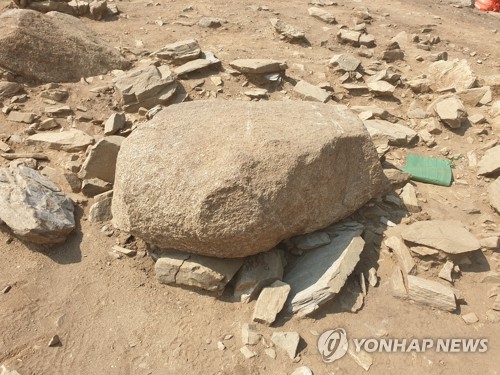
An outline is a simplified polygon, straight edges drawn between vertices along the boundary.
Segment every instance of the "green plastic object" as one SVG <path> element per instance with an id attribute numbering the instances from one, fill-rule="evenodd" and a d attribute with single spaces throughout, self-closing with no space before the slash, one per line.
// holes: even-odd
<path id="1" fill-rule="evenodd" d="M 412 180 L 443 186 L 450 186 L 453 178 L 450 160 L 440 158 L 426 157 L 413 154 L 408 154 L 407 157 L 406 164 L 402 169 L 403 172 L 410 174 Z"/>

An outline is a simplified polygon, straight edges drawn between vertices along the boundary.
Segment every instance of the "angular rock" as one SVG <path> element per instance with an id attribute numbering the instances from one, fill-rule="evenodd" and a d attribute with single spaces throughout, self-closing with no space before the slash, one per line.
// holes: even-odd
<path id="1" fill-rule="evenodd" d="M 48 117 L 57 118 L 64 118 L 72 114 L 73 112 L 69 106 L 62 106 L 58 107 L 49 107 L 45 108 L 44 112 Z"/>
<path id="2" fill-rule="evenodd" d="M 152 54 L 175 64 L 181 64 L 193 60 L 197 59 L 201 53 L 201 49 L 198 43 L 195 39 L 190 39 L 186 40 L 180 41 L 167 45 Z"/>
<path id="3" fill-rule="evenodd" d="M 367 84 L 369 90 L 377 96 L 392 96 L 395 90 L 395 87 L 389 83 L 384 81 L 379 81 L 375 82 L 371 82 Z"/>
<path id="4" fill-rule="evenodd" d="M 453 96 L 448 98 L 441 100 L 435 104 L 434 110 L 436 114 L 440 119 L 443 123 L 451 128 L 460 128 L 463 122 L 467 117 L 467 113 L 465 108 L 462 103 L 458 97 Z"/>
<path id="5" fill-rule="evenodd" d="M 290 268 L 283 280 L 291 286 L 290 298 L 291 302 L 291 310 L 301 316 L 309 315 L 316 310 L 323 304 L 335 297 L 343 286 L 347 278 L 354 269 L 359 260 L 359 257 L 364 246 L 364 241 L 360 236 L 364 228 L 361 224 L 354 222 L 336 224 L 332 229 L 335 234 L 330 244 L 311 250 L 299 258 Z"/>
<path id="6" fill-rule="evenodd" d="M 269 90 L 256 88 L 254 89 L 247 90 L 243 93 L 247 96 L 254 99 L 263 98 L 267 97 L 268 95 L 268 91 Z"/>
<path id="7" fill-rule="evenodd" d="M 414 93 L 419 94 L 427 93 L 431 91 L 431 81 L 427 78 L 419 78 L 421 79 L 416 79 L 409 81 L 406 82 L 406 83 Z"/>
<path id="8" fill-rule="evenodd" d="M 174 73 L 178 76 L 182 76 L 208 67 L 214 64 L 215 63 L 210 60 L 206 59 L 197 59 L 188 62 L 174 69 Z"/>
<path id="9" fill-rule="evenodd" d="M 8 121 L 26 123 L 26 124 L 30 124 L 34 122 L 35 118 L 35 114 L 30 112 L 23 112 L 14 111 L 10 112 L 7 118 Z"/>
<path id="10" fill-rule="evenodd" d="M 124 113 L 113 113 L 106 121 L 104 125 L 104 135 L 107 136 L 116 134 L 119 131 L 125 126 L 125 122 L 126 118 Z"/>
<path id="11" fill-rule="evenodd" d="M 462 319 L 464 320 L 466 324 L 471 324 L 475 323 L 479 321 L 479 319 L 475 313 L 473 312 L 470 313 L 462 315 Z"/>
<path id="12" fill-rule="evenodd" d="M 273 332 L 271 339 L 275 346 L 285 351 L 292 360 L 296 357 L 298 346 L 300 339 L 300 335 L 296 332 Z"/>
<path id="13" fill-rule="evenodd" d="M 490 204 L 500 215 L 500 177 L 493 182 L 488 186 L 488 191 L 487 189 Z"/>
<path id="14" fill-rule="evenodd" d="M 456 310 L 456 304 L 455 295 L 452 289 L 434 281 L 428 280 L 418 277 L 412 275 L 408 275 L 408 294 L 410 299 L 418 303 L 446 311 L 452 312 Z"/>
<path id="15" fill-rule="evenodd" d="M 390 279 L 391 292 L 393 296 L 397 298 L 404 299 L 408 298 L 408 294 L 406 289 L 403 275 L 401 269 L 398 267 L 396 267 L 393 272 Z"/>
<path id="16" fill-rule="evenodd" d="M 9 370 L 5 365 L 1 365 L 3 366 L 0 366 L 0 375 L 20 375 L 17 371 L 13 370 Z"/>
<path id="17" fill-rule="evenodd" d="M 370 48 L 375 47 L 376 41 L 375 36 L 371 34 L 362 34 L 360 37 L 359 42 L 361 46 L 369 47 Z"/>
<path id="18" fill-rule="evenodd" d="M 223 20 L 222 20 L 218 18 L 208 17 L 202 17 L 197 24 L 203 27 L 210 28 L 217 28 L 222 26 Z"/>
<path id="19" fill-rule="evenodd" d="M 243 354 L 246 359 L 250 359 L 256 356 L 258 354 L 251 350 L 246 346 L 242 346 L 244 347 L 240 348 L 240 352 Z"/>
<path id="20" fill-rule="evenodd" d="M 320 20 L 329 24 L 337 23 L 336 22 L 336 20 L 334 16 L 330 13 L 320 8 L 316 7 L 310 7 L 308 10 L 309 15 Z"/>
<path id="21" fill-rule="evenodd" d="M 313 373 L 309 368 L 305 366 L 302 366 L 296 369 L 295 369 L 291 375 L 313 375 Z"/>
<path id="22" fill-rule="evenodd" d="M 28 145 L 36 145 L 45 146 L 50 149 L 59 150 L 70 152 L 75 152 L 85 150 L 90 145 L 94 143 L 94 138 L 81 130 L 72 129 L 67 131 L 46 133 L 39 133 L 28 137 L 26 141 Z"/>
<path id="23" fill-rule="evenodd" d="M 387 247 L 389 247 L 396 256 L 399 265 L 405 274 L 415 274 L 416 270 L 416 265 L 413 259 L 409 250 L 402 240 L 397 237 L 394 236 L 390 237 L 384 242 Z"/>
<path id="24" fill-rule="evenodd" d="M 392 50 L 387 50 L 383 52 L 382 60 L 383 60 L 390 63 L 393 62 L 400 60 L 404 60 L 405 55 L 403 51 L 400 49 L 390 49 Z"/>
<path id="25" fill-rule="evenodd" d="M 113 220 L 117 227 L 160 247 L 220 257 L 241 257 L 267 251 L 283 240 L 293 236 L 318 230 L 351 214 L 383 189 L 383 178 L 378 157 L 367 132 L 358 118 L 345 107 L 303 102 L 196 101 L 167 107 L 152 120 L 134 131 L 123 143 L 118 157 L 113 202 Z M 203 156 L 198 152 L 205 149 Z"/>
<path id="26" fill-rule="evenodd" d="M 416 190 L 412 184 L 408 183 L 403 188 L 401 192 L 400 196 L 404 204 L 408 211 L 414 213 L 419 212 L 421 211 L 416 194 Z"/>
<path id="27" fill-rule="evenodd" d="M 478 164 L 478 175 L 492 175 L 497 174 L 500 170 L 500 145 L 492 148 L 486 151 L 484 155 L 481 159 Z"/>
<path id="28" fill-rule="evenodd" d="M 21 91 L 22 91 L 22 86 L 19 84 L 15 82 L 6 82 L 0 81 L 0 101 L 1 103 L 4 99 L 9 98 L 15 95 Z"/>
<path id="29" fill-rule="evenodd" d="M 96 0 L 89 3 L 89 12 L 92 18 L 96 20 L 100 20 L 104 18 L 107 14 L 108 13 L 107 2 L 104 0 Z"/>
<path id="30" fill-rule="evenodd" d="M 230 62 L 230 66 L 235 69 L 242 73 L 253 74 L 263 74 L 279 72 L 284 72 L 288 67 L 286 63 L 282 61 L 273 60 L 269 59 L 238 59 Z"/>
<path id="31" fill-rule="evenodd" d="M 113 189 L 113 184 L 109 182 L 96 178 L 91 179 L 86 179 L 82 181 L 81 191 L 85 196 L 89 197 L 93 197 L 106 192 Z"/>
<path id="32" fill-rule="evenodd" d="M 474 88 L 463 90 L 457 93 L 457 95 L 464 104 L 470 106 L 474 107 L 481 103 L 481 105 L 484 97 L 490 95 L 491 97 L 491 90 L 487 85 L 486 87 Z"/>
<path id="33" fill-rule="evenodd" d="M 47 119 L 38 124 L 37 129 L 38 130 L 44 131 L 45 130 L 51 130 L 59 127 L 60 126 L 56 119 L 52 119 L 54 118 L 50 118 L 48 119 Z"/>
<path id="34" fill-rule="evenodd" d="M 262 290 L 257 300 L 254 311 L 252 320 L 259 323 L 270 325 L 275 321 L 277 315 L 283 308 L 290 291 L 290 286 L 278 280 Z"/>
<path id="35" fill-rule="evenodd" d="M 361 34 L 360 32 L 347 29 L 341 29 L 337 34 L 337 38 L 341 43 L 350 44 L 354 46 L 358 46 L 360 40 Z"/>
<path id="36" fill-rule="evenodd" d="M 473 88 L 476 83 L 477 79 L 472 70 L 468 62 L 464 59 L 460 60 L 457 59 L 449 61 L 439 61 L 432 63 L 429 67 L 429 78 L 433 84 L 432 87 L 434 92 L 435 92 L 445 89 L 453 88 L 457 91 L 460 91 Z"/>
<path id="37" fill-rule="evenodd" d="M 113 82 L 118 91 L 126 112 L 135 112 L 141 107 L 149 109 L 156 105 L 166 103 L 175 93 L 177 86 L 172 73 L 165 64 L 158 68 L 152 65 L 144 67 L 140 67 L 124 74 L 119 77 Z"/>
<path id="38" fill-rule="evenodd" d="M 330 95 L 327 91 L 322 89 L 303 80 L 300 80 L 294 87 L 294 91 L 298 93 L 304 100 L 325 103 L 330 99 Z"/>
<path id="39" fill-rule="evenodd" d="M 452 262 L 448 260 L 443 266 L 438 275 L 438 277 L 439 277 L 452 283 L 453 281 L 452 274 L 454 266 L 453 262 Z"/>
<path id="40" fill-rule="evenodd" d="M 295 247 L 301 250 L 309 250 L 317 248 L 330 243 L 331 241 L 330 236 L 325 232 L 314 232 L 311 233 L 295 237 L 292 239 Z"/>
<path id="41" fill-rule="evenodd" d="M 354 361 L 366 371 L 369 371 L 370 368 L 373 363 L 373 361 L 372 356 L 365 351 L 361 350 L 358 353 L 351 345 L 348 350 L 348 354 L 354 359 Z"/>
<path id="42" fill-rule="evenodd" d="M 29 242 L 44 244 L 52 244 L 64 241 L 70 232 L 75 228 L 74 209 L 72 201 L 66 197 L 56 185 L 37 171 L 21 165 L 16 168 L 0 168 L 0 218 L 12 231 L 18 237 Z"/>
<path id="43" fill-rule="evenodd" d="M 107 192 L 102 194 L 95 197 L 95 203 L 90 207 L 89 212 L 88 218 L 90 222 L 101 222 L 108 221 L 112 219 L 111 209 L 112 197 L 112 192 Z"/>
<path id="44" fill-rule="evenodd" d="M 222 293 L 226 284 L 231 280 L 243 263 L 243 259 L 221 259 L 175 252 L 162 253 L 155 265 L 156 279 L 163 284 L 173 284 L 191 287 L 206 290 L 211 292 Z"/>
<path id="45" fill-rule="evenodd" d="M 349 54 L 339 54 L 333 56 L 329 61 L 328 65 L 336 70 L 347 72 L 352 72 L 357 70 L 361 64 L 361 61 L 355 57 Z"/>
<path id="46" fill-rule="evenodd" d="M 447 221 L 433 220 L 415 222 L 402 230 L 401 234 L 404 240 L 437 249 L 449 254 L 459 254 L 474 251 L 480 249 L 480 242 L 464 227 L 461 222 L 451 220 Z"/>
<path id="47" fill-rule="evenodd" d="M 244 323 L 243 325 L 242 323 L 242 343 L 246 345 L 256 345 L 261 341 L 262 337 L 262 335 L 257 332 L 256 326 L 257 325 L 253 324 Z"/>
<path id="48" fill-rule="evenodd" d="M 274 249 L 270 251 L 252 256 L 245 259 L 243 265 L 239 271 L 236 278 L 234 290 L 234 297 L 238 299 L 242 302 L 247 302 L 261 291 L 261 289 L 277 280 L 281 280 L 283 276 L 283 270 L 285 265 L 283 261 L 282 255 L 279 250 Z"/>
<path id="49" fill-rule="evenodd" d="M 129 66 L 129 62 L 122 58 L 117 50 L 108 46 L 80 20 L 72 16 L 56 12 L 42 14 L 32 10 L 20 9 L 11 9 L 0 15 L 0 66 L 28 79 L 44 82 L 71 82 L 80 80 L 80 78 L 104 74 L 113 69 L 124 69 Z"/>
<path id="50" fill-rule="evenodd" d="M 305 39 L 305 32 L 298 30 L 292 26 L 283 22 L 277 18 L 271 18 L 270 21 L 276 32 L 280 34 L 283 38 L 291 42 L 298 42 Z"/>
<path id="51" fill-rule="evenodd" d="M 77 176 L 81 179 L 87 179 L 98 178 L 107 182 L 112 183 L 114 182 L 115 174 L 116 160 L 122 141 L 126 138 L 119 136 L 109 136 L 103 138 L 91 147 L 87 157 L 82 166 Z"/>
<path id="52" fill-rule="evenodd" d="M 411 144 L 418 134 L 412 129 L 403 125 L 390 123 L 390 122 L 382 120 L 367 120 L 363 122 L 371 137 L 375 144 L 375 145 L 386 144 L 394 146 L 403 146 Z"/>

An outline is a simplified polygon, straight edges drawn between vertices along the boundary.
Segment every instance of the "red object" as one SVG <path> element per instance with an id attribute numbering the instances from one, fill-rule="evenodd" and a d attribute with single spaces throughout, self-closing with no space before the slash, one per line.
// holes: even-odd
<path id="1" fill-rule="evenodd" d="M 483 11 L 489 11 L 500 12 L 500 0 L 476 0 L 475 3 L 475 7 L 480 10 Z"/>

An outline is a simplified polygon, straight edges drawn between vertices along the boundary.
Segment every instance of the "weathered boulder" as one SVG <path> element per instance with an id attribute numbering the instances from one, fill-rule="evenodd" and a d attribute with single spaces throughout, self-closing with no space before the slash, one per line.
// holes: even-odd
<path id="1" fill-rule="evenodd" d="M 29 242 L 44 244 L 52 244 L 64 241 L 68 234 L 75 228 L 74 211 L 73 203 L 61 191 L 53 182 L 35 170 L 21 165 L 17 168 L 0 168 L 0 218 L 12 231 L 18 237 Z"/>
<path id="2" fill-rule="evenodd" d="M 384 179 L 375 149 L 368 133 L 359 119 L 345 107 L 305 102 L 275 102 L 197 101 L 167 107 L 148 123 L 135 130 L 122 144 L 118 155 L 112 211 L 115 226 L 158 246 L 218 257 L 242 257 L 267 251 L 286 238 L 320 229 L 353 213 L 382 190 Z"/>
<path id="3" fill-rule="evenodd" d="M 433 91 L 438 91 L 442 89 L 446 89 L 453 88 L 457 91 L 473 88 L 477 81 L 477 78 L 473 72 L 467 60 L 464 59 L 460 60 L 456 59 L 449 61 L 438 61 L 431 64 L 429 68 L 429 77 L 433 85 L 432 84 Z"/>
<path id="4" fill-rule="evenodd" d="M 9 70 L 25 78 L 43 82 L 68 82 L 77 81 L 84 77 L 104 74 L 113 69 L 124 69 L 130 64 L 121 57 L 117 50 L 106 45 L 97 35 L 78 19 L 69 15 L 56 12 L 42 14 L 32 10 L 20 9 L 11 9 L 0 15 L 0 66 Z"/>

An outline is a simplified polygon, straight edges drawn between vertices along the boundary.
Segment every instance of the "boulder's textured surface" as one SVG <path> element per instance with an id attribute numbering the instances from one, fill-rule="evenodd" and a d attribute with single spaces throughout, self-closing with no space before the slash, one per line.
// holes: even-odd
<path id="1" fill-rule="evenodd" d="M 43 244 L 51 244 L 64 241 L 67 235 L 75 228 L 74 211 L 73 203 L 68 199 L 54 183 L 37 171 L 22 165 L 17 168 L 0 168 L 0 218 L 19 238 L 31 242 Z"/>
<path id="2" fill-rule="evenodd" d="M 166 108 L 151 121 L 135 131 L 123 142 L 118 156 L 112 209 L 114 222 L 116 226 L 158 246 L 218 257 L 242 257 L 269 250 L 284 239 L 319 229 L 350 215 L 383 189 L 383 176 L 374 146 L 361 121 L 345 107 L 298 102 L 280 102 L 196 101 Z"/>
<path id="3" fill-rule="evenodd" d="M 123 69 L 128 66 L 128 62 L 122 58 L 117 50 L 106 45 L 97 35 L 78 19 L 69 15 L 56 12 L 51 12 L 44 14 L 31 10 L 19 9 L 11 9 L 0 15 L 0 66 L 9 70 L 25 78 L 43 82 L 67 82 L 78 81 L 82 77 L 93 76 L 106 73 L 113 69 Z"/>

